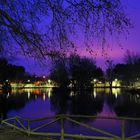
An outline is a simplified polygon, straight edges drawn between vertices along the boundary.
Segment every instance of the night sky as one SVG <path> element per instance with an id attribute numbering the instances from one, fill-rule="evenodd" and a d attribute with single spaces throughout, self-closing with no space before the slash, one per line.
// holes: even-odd
<path id="1" fill-rule="evenodd" d="M 124 55 L 126 51 L 126 50 L 130 50 L 132 52 L 136 54 L 140 54 L 140 0 L 122 0 L 125 7 L 126 12 L 128 16 L 129 18 L 130 16 L 131 22 L 132 22 L 134 27 L 133 28 L 129 30 L 129 35 L 127 35 L 127 38 L 123 37 L 120 38 L 121 47 L 116 41 L 112 41 L 110 45 L 109 49 L 107 49 L 108 57 L 113 60 L 114 63 L 123 62 Z M 18 55 L 20 56 L 16 56 L 13 60 L 12 58 L 11 61 L 13 64 L 21 65 L 25 67 L 27 72 L 39 75 L 48 74 L 50 69 L 50 63 L 48 59 L 46 63 L 44 66 L 43 66 L 38 63 L 31 58 L 26 58 L 22 56 Z M 98 67 L 99 66 L 103 68 L 104 70 L 105 66 L 104 61 L 105 60 L 98 46 L 94 49 L 97 54 L 96 59 Z M 81 56 L 87 56 L 92 57 L 89 53 L 84 50 L 86 49 L 80 49 L 79 54 L 80 52 Z M 81 44 L 77 44 L 80 46 L 81 46 Z M 80 43 L 80 40 L 79 41 Z"/>

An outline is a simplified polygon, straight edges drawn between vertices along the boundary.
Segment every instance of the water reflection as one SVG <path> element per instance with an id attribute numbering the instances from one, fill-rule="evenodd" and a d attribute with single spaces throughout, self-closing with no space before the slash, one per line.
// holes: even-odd
<path id="1" fill-rule="evenodd" d="M 71 91 L 62 91 L 58 89 L 57 90 L 55 89 L 52 94 L 50 102 L 51 102 L 52 110 L 57 114 L 65 114 L 82 115 L 96 115 L 97 113 L 102 111 L 103 107 L 104 99 L 102 94 L 97 94 L 95 98 L 95 96 L 96 92 L 94 90 L 94 94 L 91 92 L 84 91 L 79 93 L 77 90 L 77 92 Z"/>
<path id="2" fill-rule="evenodd" d="M 12 110 L 16 110 L 17 111 L 23 109 L 27 103 L 33 100 L 37 100 L 38 98 L 42 98 L 43 102 L 44 101 L 48 98 L 50 98 L 51 94 L 51 90 L 53 89 L 48 88 L 46 89 L 21 89 L 17 90 L 17 89 L 12 90 L 11 94 L 10 92 L 4 93 L 1 91 L 0 94 L 0 118 L 5 119 L 7 118 L 7 115 L 8 111 Z M 16 113 L 15 115 L 17 115 Z"/>
<path id="3" fill-rule="evenodd" d="M 8 106 L 7 101 L 7 99 L 5 95 L 0 95 L 0 113 L 1 117 L 0 118 L 4 119 L 7 118 L 8 107 L 6 106 Z"/>
<path id="4" fill-rule="evenodd" d="M 110 115 L 122 116 L 133 117 L 140 117 L 140 95 L 136 93 L 137 94 L 131 94 L 131 92 L 126 91 L 122 89 L 116 88 L 112 89 L 102 88 L 96 88 L 92 91 L 75 91 L 65 90 L 46 88 L 39 89 L 35 89 L 29 88 L 31 89 L 22 89 L 18 90 L 14 89 L 11 93 L 0 93 L 0 113 L 3 119 L 7 118 L 9 116 L 11 117 L 15 115 L 21 115 L 24 117 L 44 117 L 43 115 L 67 114 L 80 115 L 94 115 L 94 116 L 98 115 L 98 116 L 102 115 L 104 116 L 109 114 Z M 28 115 L 33 112 L 33 110 L 35 115 Z M 140 126 L 138 122 L 136 125 Z M 10 116 L 9 114 L 10 111 Z"/>
<path id="5" fill-rule="evenodd" d="M 124 93 L 120 94 L 116 101 L 116 105 L 114 106 L 114 110 L 117 115 L 117 116 L 121 116 L 136 117 L 140 117 L 140 96 L 136 94 L 134 95 L 126 92 L 122 92 Z"/>

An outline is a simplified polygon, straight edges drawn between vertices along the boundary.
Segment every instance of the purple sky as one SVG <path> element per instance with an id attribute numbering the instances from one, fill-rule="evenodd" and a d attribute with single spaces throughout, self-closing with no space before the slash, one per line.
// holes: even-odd
<path id="1" fill-rule="evenodd" d="M 124 47 L 120 47 L 117 43 L 113 42 L 111 44 L 111 49 L 110 47 L 107 51 L 108 55 L 114 62 L 115 63 L 122 62 L 123 60 L 124 55 L 127 49 L 134 53 L 139 54 L 140 54 L 140 0 L 122 0 L 125 6 L 126 12 L 131 19 L 132 22 L 134 26 L 134 28 L 130 30 L 130 34 L 127 37 L 127 39 L 122 38 L 120 39 L 121 45 Z M 48 74 L 50 67 L 50 63 L 48 63 L 43 66 L 41 66 L 31 58 L 25 59 L 25 58 L 21 56 L 17 56 L 15 60 L 13 62 L 14 64 L 23 65 L 26 69 L 26 71 L 32 73 L 41 75 L 46 74 Z M 105 66 L 104 62 L 104 58 L 102 55 L 101 50 L 100 52 L 98 48 L 99 47 L 95 48 L 95 52 L 98 54 L 96 58 L 97 64 L 97 65 L 102 67 L 104 70 Z M 84 49 L 80 49 L 80 54 L 85 56 L 89 56 L 91 57 Z"/>

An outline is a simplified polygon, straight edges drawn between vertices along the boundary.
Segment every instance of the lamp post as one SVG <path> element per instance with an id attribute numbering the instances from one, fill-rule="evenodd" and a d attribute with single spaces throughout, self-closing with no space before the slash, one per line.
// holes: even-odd
<path id="1" fill-rule="evenodd" d="M 95 79 L 93 80 L 94 86 L 95 88 L 97 80 L 98 79 Z"/>

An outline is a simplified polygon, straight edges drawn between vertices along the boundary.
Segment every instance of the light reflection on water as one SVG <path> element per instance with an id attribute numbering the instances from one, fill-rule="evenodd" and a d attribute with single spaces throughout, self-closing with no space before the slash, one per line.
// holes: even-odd
<path id="1" fill-rule="evenodd" d="M 70 114 L 79 115 L 79 114 L 83 115 L 106 116 L 121 116 L 136 117 L 140 117 L 140 98 L 139 94 L 132 94 L 119 88 L 113 88 L 112 90 L 105 88 L 97 88 L 90 92 L 82 92 L 52 90 L 52 88 L 44 88 L 40 89 L 34 88 L 35 89 L 29 88 L 25 89 L 21 89 L 19 90 L 15 89 L 10 93 L 5 94 L 0 92 L 0 112 L 3 116 L 4 119 L 12 117 L 17 115 L 28 118 L 37 118 L 56 115 L 57 114 Z M 101 128 L 105 130 L 110 130 L 112 133 L 120 135 L 121 131 L 120 126 L 121 125 L 119 121 L 113 120 L 96 119 L 92 120 L 84 120 L 80 119 L 79 121 L 85 122 L 88 124 L 94 124 L 94 126 Z M 133 121 L 128 121 L 126 124 L 129 132 L 133 130 L 139 131 L 140 123 Z M 78 131 L 84 131 L 83 128 L 78 128 L 68 123 L 67 124 L 67 131 L 71 131 L 72 126 L 75 133 Z"/>

